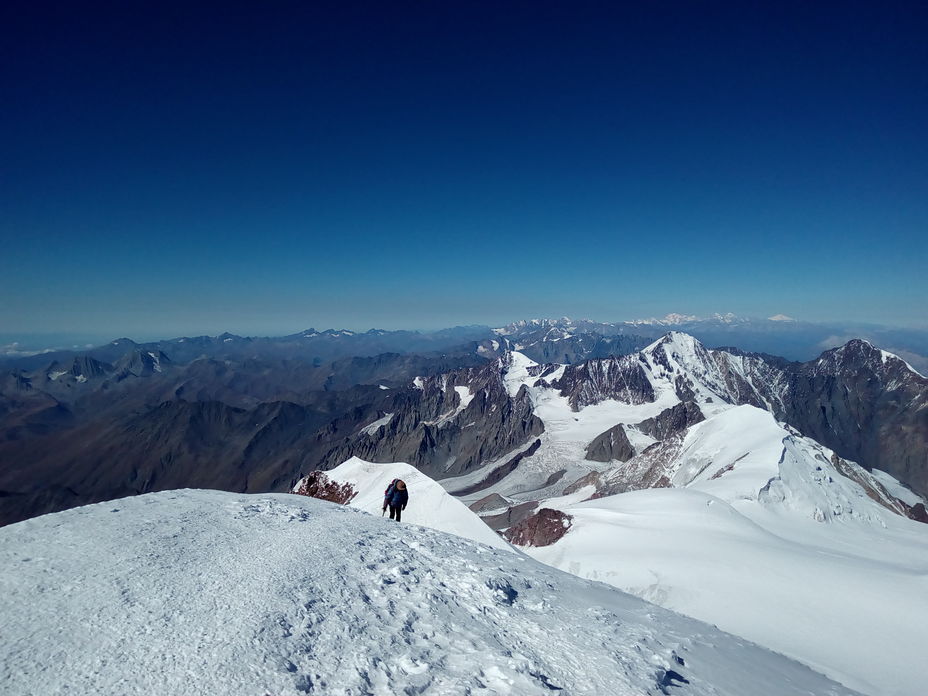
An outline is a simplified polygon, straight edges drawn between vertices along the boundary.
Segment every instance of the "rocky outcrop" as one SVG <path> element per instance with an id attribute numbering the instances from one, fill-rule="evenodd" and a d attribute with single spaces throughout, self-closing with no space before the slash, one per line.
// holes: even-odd
<path id="1" fill-rule="evenodd" d="M 568 532 L 572 525 L 572 517 L 566 513 L 548 508 L 542 508 L 537 512 L 509 528 L 503 535 L 509 542 L 517 546 L 533 546 L 537 547 L 551 545 L 560 539 Z"/>
<path id="2" fill-rule="evenodd" d="M 586 448 L 586 460 L 602 462 L 617 461 L 626 462 L 635 455 L 635 450 L 628 439 L 623 426 L 618 424 L 596 437 Z"/>
<path id="3" fill-rule="evenodd" d="M 606 476 L 594 497 L 603 497 L 635 490 L 667 487 L 671 486 L 670 475 L 673 463 L 682 450 L 684 432 L 680 432 L 652 445 L 624 464 L 612 470 Z"/>
<path id="4" fill-rule="evenodd" d="M 705 417 L 698 405 L 691 401 L 685 401 L 663 411 L 657 416 L 644 420 L 636 425 L 639 430 L 657 440 L 662 440 L 669 436 L 682 431 L 691 426 L 703 421 Z"/>
<path id="5" fill-rule="evenodd" d="M 82 377 L 89 380 L 89 379 L 106 376 L 112 372 L 113 366 L 94 359 L 94 358 L 85 355 L 76 357 L 73 361 L 69 370 L 69 374 L 75 377 Z"/>
<path id="6" fill-rule="evenodd" d="M 906 512 L 906 516 L 916 521 L 924 523 L 928 523 L 928 511 L 923 503 L 919 503 L 909 508 Z"/>
<path id="7" fill-rule="evenodd" d="M 147 376 L 162 372 L 171 362 L 167 355 L 160 351 L 131 350 L 119 359 L 114 366 L 117 374 L 117 379 L 124 379 L 130 376 L 140 377 Z"/>
<path id="8" fill-rule="evenodd" d="M 581 364 L 568 366 L 560 379 L 552 383 L 552 386 L 560 390 L 562 395 L 568 398 L 571 408 L 575 411 L 610 398 L 630 404 L 639 404 L 653 402 L 655 398 L 653 387 L 638 356 L 629 356 L 618 359 L 592 360 Z"/>
<path id="9" fill-rule="evenodd" d="M 357 494 L 355 488 L 348 482 L 341 483 L 331 480 L 325 472 L 315 470 L 300 480 L 294 488 L 292 492 L 299 495 L 303 495 L 341 504 L 348 504 Z"/>

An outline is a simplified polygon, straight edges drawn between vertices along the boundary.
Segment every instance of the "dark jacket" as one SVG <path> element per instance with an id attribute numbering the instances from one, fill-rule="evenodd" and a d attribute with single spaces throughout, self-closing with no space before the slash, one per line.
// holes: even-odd
<path id="1" fill-rule="evenodd" d="M 387 506 L 405 508 L 408 502 L 408 489 L 399 490 L 395 485 L 391 485 L 386 494 L 384 502 L 384 506 Z"/>

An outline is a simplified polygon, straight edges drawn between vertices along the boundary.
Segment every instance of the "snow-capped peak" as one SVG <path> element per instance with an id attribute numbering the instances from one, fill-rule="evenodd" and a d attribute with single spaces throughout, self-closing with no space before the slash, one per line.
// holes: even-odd
<path id="1" fill-rule="evenodd" d="M 669 331 L 660 338 L 642 350 L 642 353 L 652 353 L 657 350 L 662 348 L 667 352 L 674 353 L 685 358 L 695 356 L 700 352 L 705 350 L 702 344 L 693 336 L 684 332 L 676 331 Z"/>
<path id="2" fill-rule="evenodd" d="M 875 346 L 868 340 L 860 338 L 855 338 L 840 346 L 823 353 L 818 362 L 819 366 L 823 364 L 836 367 L 847 361 L 864 363 L 874 369 L 887 364 L 891 365 L 896 364 L 922 379 L 926 378 L 910 364 L 898 355 Z"/>

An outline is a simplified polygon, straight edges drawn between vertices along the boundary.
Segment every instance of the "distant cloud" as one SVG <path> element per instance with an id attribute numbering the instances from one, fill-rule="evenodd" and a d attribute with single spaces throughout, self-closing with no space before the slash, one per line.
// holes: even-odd
<path id="1" fill-rule="evenodd" d="M 26 357 L 39 354 L 49 353 L 58 350 L 57 348 L 33 349 L 23 349 L 19 342 L 14 342 L 0 346 L 0 354 L 9 357 Z"/>
<path id="2" fill-rule="evenodd" d="M 823 350 L 827 350 L 844 345 L 849 341 L 858 338 L 862 337 L 858 334 L 845 334 L 841 335 L 832 335 L 824 339 L 817 344 L 817 347 Z"/>

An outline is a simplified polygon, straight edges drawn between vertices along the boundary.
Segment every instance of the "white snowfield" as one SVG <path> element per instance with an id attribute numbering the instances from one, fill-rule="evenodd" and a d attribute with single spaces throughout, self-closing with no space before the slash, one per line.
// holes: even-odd
<path id="1" fill-rule="evenodd" d="M 372 463 L 357 457 L 353 457 L 325 474 L 331 479 L 339 483 L 350 483 L 358 493 L 347 505 L 375 515 L 381 516 L 385 490 L 393 479 L 398 478 L 406 482 L 410 497 L 407 509 L 402 512 L 402 524 L 415 524 L 457 535 L 501 549 L 514 551 L 513 547 L 492 530 L 461 502 L 452 496 L 438 483 L 407 463 Z M 294 489 L 301 485 L 299 481 Z"/>
<path id="2" fill-rule="evenodd" d="M 350 508 L 290 494 L 248 495 L 186 490 L 158 493 L 83 507 L 0 528 L 0 686 L 7 695 L 178 696 L 212 694 L 271 696 L 374 694 L 549 694 L 643 696 L 665 694 L 720 696 L 834 696 L 853 693 L 787 658 L 603 585 L 565 574 L 527 558 L 428 529 L 396 523 Z"/>
<path id="3" fill-rule="evenodd" d="M 584 502 L 555 499 L 541 503 L 573 516 L 571 531 L 551 546 L 524 549 L 539 560 L 583 577 L 601 580 L 653 602 L 703 620 L 799 660 L 847 686 L 875 696 L 920 694 L 928 682 L 928 663 L 924 658 L 924 639 L 928 618 L 928 526 L 898 515 L 872 499 L 858 483 L 842 475 L 830 461 L 831 451 L 778 425 L 766 411 L 742 405 L 691 427 L 667 473 L 675 488 L 641 490 Z M 907 490 L 883 471 L 873 475 L 850 463 L 846 464 L 863 480 L 878 481 L 889 493 Z M 908 490 L 909 501 L 918 499 Z"/>

